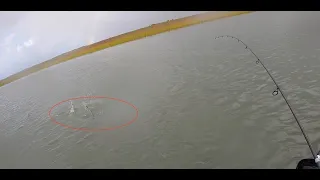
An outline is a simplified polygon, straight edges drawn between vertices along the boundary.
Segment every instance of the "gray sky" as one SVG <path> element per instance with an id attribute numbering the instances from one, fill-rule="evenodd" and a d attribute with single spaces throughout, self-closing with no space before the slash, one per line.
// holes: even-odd
<path id="1" fill-rule="evenodd" d="M 70 11 L 52 12 L 44 11 L 42 12 L 0 12 L 0 23 L 1 27 L 0 32 L 0 79 L 4 78 L 31 66 L 73 49 L 96 42 L 117 35 L 156 23 L 168 20 L 201 13 L 203 11 L 166 11 L 162 12 L 158 11 L 147 11 L 142 12 L 136 11 L 116 11 L 92 12 Z"/>

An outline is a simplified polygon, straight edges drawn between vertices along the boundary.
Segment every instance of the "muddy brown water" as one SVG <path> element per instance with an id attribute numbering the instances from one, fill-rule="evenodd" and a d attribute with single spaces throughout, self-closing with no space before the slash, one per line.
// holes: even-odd
<path id="1" fill-rule="evenodd" d="M 320 51 L 320 27 L 318 21 L 320 13 L 316 12 L 257 12 L 194 26 L 132 42 L 101 51 L 46 69 L 0 88 L 0 159 L 0 168 L 295 168 L 297 161 L 312 156 L 287 106 L 282 98 L 271 94 L 275 87 L 263 68 L 255 63 L 255 58 L 237 42 L 231 39 L 222 39 L 214 40 L 214 36 L 232 35 L 241 39 L 256 53 L 269 69 L 285 93 L 305 128 L 315 150 L 320 150 L 320 101 L 319 63 Z M 48 116 L 49 109 L 58 102 L 68 98 L 91 95 L 120 98 L 133 104 L 139 109 L 139 117 L 136 122 L 126 127 L 112 131 L 94 132 L 84 132 L 67 129 L 51 122 Z M 74 104 L 77 115 L 70 114 L 70 105 L 66 103 L 52 111 L 58 121 L 73 126 L 97 127 L 118 125 L 126 121 L 135 113 L 133 109 L 123 104 L 108 100 L 84 101 L 96 117 L 92 118 L 89 112 L 78 99 Z"/>

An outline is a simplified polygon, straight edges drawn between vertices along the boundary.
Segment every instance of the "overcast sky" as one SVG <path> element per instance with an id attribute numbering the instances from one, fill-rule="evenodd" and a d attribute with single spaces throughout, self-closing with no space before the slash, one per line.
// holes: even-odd
<path id="1" fill-rule="evenodd" d="M 150 11 L 146 12 L 131 11 L 91 12 L 87 11 L 83 12 L 79 11 L 49 12 L 0 12 L 0 80 L 17 72 L 68 51 L 86 45 L 120 34 L 147 26 L 151 24 L 201 13 L 202 11 L 166 11 L 162 12 L 158 11 Z"/>

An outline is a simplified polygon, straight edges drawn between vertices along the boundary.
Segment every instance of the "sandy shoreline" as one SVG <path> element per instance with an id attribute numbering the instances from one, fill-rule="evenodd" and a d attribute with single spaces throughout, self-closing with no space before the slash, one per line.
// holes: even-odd
<path id="1" fill-rule="evenodd" d="M 72 59 L 101 50 L 114 46 L 128 42 L 140 39 L 158 34 L 169 31 L 174 30 L 185 27 L 202 23 L 224 18 L 249 13 L 253 11 L 231 11 L 229 12 L 209 12 L 177 19 L 155 24 L 136 30 L 113 37 L 90 45 L 81 47 L 58 56 L 26 69 L 8 77 L 0 81 L 0 87 L 22 78 L 31 74 L 37 72 L 41 70 Z"/>

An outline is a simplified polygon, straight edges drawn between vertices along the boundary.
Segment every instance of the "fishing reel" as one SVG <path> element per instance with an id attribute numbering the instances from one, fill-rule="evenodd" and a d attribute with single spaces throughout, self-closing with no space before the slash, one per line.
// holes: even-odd
<path id="1" fill-rule="evenodd" d="M 320 169 L 320 150 L 316 158 L 315 159 L 309 158 L 311 159 L 304 159 L 300 160 L 298 164 L 297 165 L 296 169 Z"/>
<path id="2" fill-rule="evenodd" d="M 237 40 L 240 43 L 244 46 L 246 50 L 250 51 L 252 55 L 254 55 L 256 59 L 256 64 L 261 64 L 261 65 L 265 70 L 276 86 L 276 90 L 272 91 L 272 95 L 275 96 L 279 94 L 282 96 L 285 101 L 291 112 L 301 131 L 302 135 L 303 135 L 310 150 L 313 156 L 313 159 L 302 159 L 297 165 L 296 169 L 320 169 L 320 150 L 317 155 L 313 150 L 312 146 L 299 120 L 293 110 L 282 90 L 280 88 L 278 84 L 275 80 L 272 75 L 269 71 L 265 66 L 264 64 L 252 50 L 252 49 L 248 47 L 248 45 L 243 42 L 243 41 L 236 37 L 228 35 L 221 35 L 223 36 L 218 36 L 213 39 L 225 38 L 229 38 Z"/>

